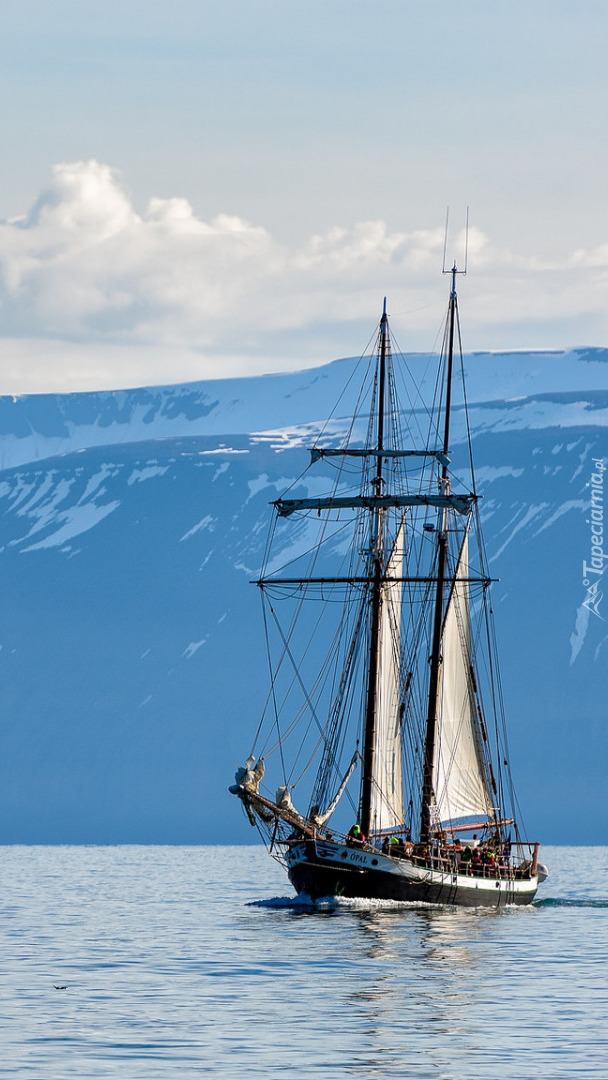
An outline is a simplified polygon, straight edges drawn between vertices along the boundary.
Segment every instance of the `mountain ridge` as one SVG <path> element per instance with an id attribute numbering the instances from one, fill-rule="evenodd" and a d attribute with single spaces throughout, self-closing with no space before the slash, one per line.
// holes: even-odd
<path id="1" fill-rule="evenodd" d="M 195 434 L 221 436 L 326 420 L 328 402 L 343 401 L 342 417 L 351 416 L 354 390 L 343 392 L 361 358 L 350 357 L 299 372 L 191 382 L 113 391 L 109 390 L 45 395 L 0 396 L 0 469 L 95 446 Z M 608 390 L 608 349 L 575 349 L 464 354 L 469 404 L 504 402 L 522 396 L 531 398 L 539 394 Z M 424 372 L 432 358 L 426 353 L 399 354 L 424 386 Z"/>
<path id="2" fill-rule="evenodd" d="M 307 372 L 247 380 L 229 398 L 229 380 L 222 380 L 222 398 L 204 383 L 161 388 L 152 417 L 145 424 L 142 410 L 151 406 L 140 390 L 111 392 L 105 427 L 81 395 L 62 396 L 64 431 L 56 432 L 56 395 L 21 399 L 20 420 L 30 449 L 45 454 L 59 437 L 60 453 L 11 464 L 0 471 L 0 712 L 0 840 L 5 843 L 246 842 L 254 837 L 227 790 L 237 766 L 245 760 L 267 690 L 259 599 L 249 582 L 258 573 L 269 524 L 269 502 L 294 482 L 307 494 L 306 451 L 325 422 L 348 359 Z M 481 398 L 489 385 L 512 392 L 517 372 L 493 384 L 493 371 L 479 361 L 470 406 L 477 474 L 485 485 L 481 504 L 492 575 L 498 578 L 495 599 L 516 788 L 531 832 L 546 842 L 603 842 L 603 769 L 608 743 L 603 723 L 603 659 L 607 638 L 602 605 L 595 614 L 584 606 L 583 563 L 589 556 L 589 486 L 594 460 L 606 459 L 608 363 L 581 361 L 565 350 L 554 365 L 546 359 L 527 381 L 532 393 L 508 400 Z M 453 465 L 466 471 L 466 448 L 457 426 Z M 604 385 L 592 389 L 573 386 L 581 370 Z M 336 439 L 345 422 L 335 419 L 328 438 Z M 105 441 L 80 445 L 91 432 Z M 10 461 L 15 446 L 4 446 L 4 461 Z"/>

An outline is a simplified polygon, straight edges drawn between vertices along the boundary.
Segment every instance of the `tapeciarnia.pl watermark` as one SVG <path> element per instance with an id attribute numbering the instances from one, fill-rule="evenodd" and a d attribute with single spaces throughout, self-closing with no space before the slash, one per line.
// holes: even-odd
<path id="1" fill-rule="evenodd" d="M 608 556 L 603 550 L 604 536 L 603 522 L 604 518 L 603 500 L 604 494 L 604 475 L 606 468 L 603 459 L 592 459 L 594 469 L 590 479 L 590 517 L 586 522 L 591 528 L 590 538 L 591 542 L 590 553 L 590 562 L 583 560 L 583 585 L 586 589 L 586 595 L 582 606 L 602 619 L 599 610 L 599 605 L 604 595 L 599 589 Z"/>

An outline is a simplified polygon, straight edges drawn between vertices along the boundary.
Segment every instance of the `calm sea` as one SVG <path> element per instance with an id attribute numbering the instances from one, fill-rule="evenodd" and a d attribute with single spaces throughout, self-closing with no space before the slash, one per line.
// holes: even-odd
<path id="1" fill-rule="evenodd" d="M 319 910 L 296 903 L 281 869 L 259 848 L 126 847 L 7 847 L 0 849 L 0 1076 L 44 1080 L 115 1078 L 125 1080 L 208 1077 L 318 1080 L 414 1077 L 418 1080 L 530 1080 L 608 1078 L 608 848 L 543 848 L 551 874 L 535 907 L 497 913 L 349 903 Z"/>

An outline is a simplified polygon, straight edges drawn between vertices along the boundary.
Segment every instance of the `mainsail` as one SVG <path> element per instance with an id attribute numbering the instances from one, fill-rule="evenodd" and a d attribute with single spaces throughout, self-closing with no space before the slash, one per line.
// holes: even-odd
<path id="1" fill-rule="evenodd" d="M 471 662 L 471 644 L 469 615 L 468 556 L 468 534 L 467 530 L 460 550 L 454 582 L 443 624 L 442 649 L 438 693 L 437 726 L 434 745 L 433 778 L 434 801 L 433 816 L 436 822 L 447 822 L 474 815 L 493 816 L 492 804 L 484 769 L 479 728 L 476 717 Z"/>
<path id="2" fill-rule="evenodd" d="M 381 603 L 379 625 L 378 666 L 376 685 L 376 713 L 374 755 L 374 771 L 372 783 L 370 822 L 374 831 L 390 830 L 403 824 L 403 795 L 401 757 L 402 753 L 400 695 L 400 656 L 402 581 L 403 573 L 404 545 L 404 527 L 401 523 L 386 569 L 385 580 L 381 587 Z"/>

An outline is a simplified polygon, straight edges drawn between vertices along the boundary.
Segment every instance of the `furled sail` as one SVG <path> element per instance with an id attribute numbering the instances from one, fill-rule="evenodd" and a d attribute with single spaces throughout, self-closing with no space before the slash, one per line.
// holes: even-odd
<path id="1" fill-rule="evenodd" d="M 400 641 L 402 582 L 388 580 L 382 585 L 379 630 L 379 646 L 376 691 L 376 716 L 373 775 L 370 820 L 374 831 L 390 830 L 404 823 L 401 757 L 400 664 Z M 386 569 L 386 578 L 403 577 L 404 539 L 403 523 L 399 529 Z"/>
<path id="2" fill-rule="evenodd" d="M 313 824 L 317 827 L 324 825 L 329 819 L 334 812 L 348 784 L 360 756 L 357 749 L 353 756 L 346 774 L 333 800 L 324 813 L 319 812 L 318 808 L 312 807 L 310 813 L 310 817 Z"/>
<path id="3" fill-rule="evenodd" d="M 467 531 L 460 551 L 454 584 L 445 616 L 442 639 L 442 655 L 438 693 L 437 726 L 435 738 L 433 769 L 433 786 L 435 797 L 433 816 L 437 822 L 447 822 L 474 815 L 492 816 L 492 802 L 485 777 L 472 683 L 469 608 L 469 585 L 465 578 L 469 576 L 468 557 L 468 535 Z"/>

